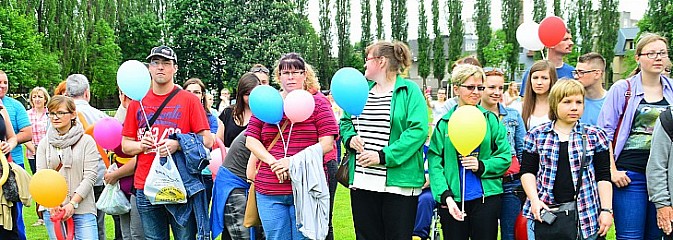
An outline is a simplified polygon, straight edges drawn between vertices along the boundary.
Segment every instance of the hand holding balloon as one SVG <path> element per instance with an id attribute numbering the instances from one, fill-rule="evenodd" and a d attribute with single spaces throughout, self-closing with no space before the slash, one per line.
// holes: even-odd
<path id="1" fill-rule="evenodd" d="M 350 143 L 350 147 L 356 151 L 357 153 L 361 153 L 364 152 L 364 142 L 359 135 L 357 135 L 352 137 Z"/>
<path id="2" fill-rule="evenodd" d="M 462 165 L 465 169 L 472 170 L 473 172 L 477 172 L 479 167 L 479 162 L 477 158 L 473 156 L 465 156 L 467 157 L 462 157 L 461 161 Z"/>

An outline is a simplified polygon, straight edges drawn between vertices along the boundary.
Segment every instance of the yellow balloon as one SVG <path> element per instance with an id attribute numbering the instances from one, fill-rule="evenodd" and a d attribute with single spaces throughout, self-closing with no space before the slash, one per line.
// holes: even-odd
<path id="1" fill-rule="evenodd" d="M 448 127 L 447 129 L 449 138 L 456 149 L 462 156 L 467 156 L 479 146 L 485 137 L 486 131 L 486 120 L 482 112 L 477 107 L 469 105 L 465 105 L 458 108 L 451 116 L 448 122 Z"/>
<path id="2" fill-rule="evenodd" d="M 65 199 L 67 195 L 68 189 L 66 181 L 64 177 L 54 170 L 50 169 L 44 169 L 37 172 L 31 179 L 29 186 L 29 191 L 35 201 L 44 207 L 51 208 L 59 206 Z"/>

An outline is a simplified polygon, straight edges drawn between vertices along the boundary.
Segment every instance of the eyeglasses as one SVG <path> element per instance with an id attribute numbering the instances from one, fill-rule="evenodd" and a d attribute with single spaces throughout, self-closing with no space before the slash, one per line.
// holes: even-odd
<path id="1" fill-rule="evenodd" d="M 476 88 L 479 92 L 484 91 L 486 87 L 484 86 L 467 85 L 462 85 L 462 84 L 458 86 L 466 88 L 469 91 L 474 91 L 475 89 Z"/>
<path id="2" fill-rule="evenodd" d="M 269 70 L 267 68 L 259 67 L 254 67 L 256 68 L 252 68 L 250 72 L 255 73 L 261 72 L 267 74 L 269 74 Z"/>
<path id="3" fill-rule="evenodd" d="M 482 69 L 484 70 L 486 76 L 492 76 L 496 75 L 500 76 L 504 76 L 504 72 L 503 70 L 499 68 L 490 67 L 486 67 Z"/>
<path id="4" fill-rule="evenodd" d="M 173 65 L 173 60 L 169 61 L 151 60 L 149 64 L 151 66 L 156 67 L 160 65 L 160 64 L 164 66 L 165 67 L 169 67 Z"/>
<path id="5" fill-rule="evenodd" d="M 61 118 L 65 115 L 68 114 L 72 114 L 72 112 L 64 112 L 58 111 L 60 112 L 49 112 L 48 111 L 47 116 L 52 117 L 50 118 L 56 117 L 60 119 Z"/>
<path id="6" fill-rule="evenodd" d="M 660 51 L 662 52 L 656 52 L 642 53 L 638 55 L 641 56 L 645 55 L 650 59 L 656 59 L 658 55 L 659 56 L 663 58 L 668 57 L 668 53 L 664 51 Z"/>
<path id="7" fill-rule="evenodd" d="M 301 71 L 282 71 L 281 70 L 280 75 L 283 76 L 287 77 L 291 75 L 296 77 L 297 76 L 303 75 L 305 71 L 299 70 Z"/>
<path id="8" fill-rule="evenodd" d="M 372 57 L 368 57 L 364 58 L 365 63 L 371 60 L 376 59 L 382 57 L 380 56 L 376 56 Z"/>
<path id="9" fill-rule="evenodd" d="M 593 69 L 591 70 L 573 70 L 572 73 L 573 76 L 579 78 L 583 77 L 585 74 L 594 72 L 598 71 L 602 71 L 599 69 Z"/>

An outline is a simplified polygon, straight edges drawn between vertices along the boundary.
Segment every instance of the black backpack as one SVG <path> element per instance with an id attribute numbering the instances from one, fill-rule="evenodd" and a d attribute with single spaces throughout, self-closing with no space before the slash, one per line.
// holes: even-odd
<path id="1" fill-rule="evenodd" d="M 666 111 L 662 112 L 659 117 L 660 123 L 670 139 L 673 140 L 673 115 L 672 110 L 669 106 Z"/>

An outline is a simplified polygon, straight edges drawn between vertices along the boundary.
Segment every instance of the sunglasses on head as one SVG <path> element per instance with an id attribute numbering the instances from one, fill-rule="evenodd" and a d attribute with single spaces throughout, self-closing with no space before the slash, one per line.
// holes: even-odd
<path id="1" fill-rule="evenodd" d="M 483 68 L 483 69 L 486 76 L 500 75 L 504 75 L 504 71 L 503 70 L 499 68 L 490 67 L 487 67 Z"/>
<path id="2" fill-rule="evenodd" d="M 251 70 L 252 73 L 256 73 L 261 72 L 267 74 L 269 73 L 269 70 L 266 68 L 258 67 L 256 67 L 252 69 Z"/>

